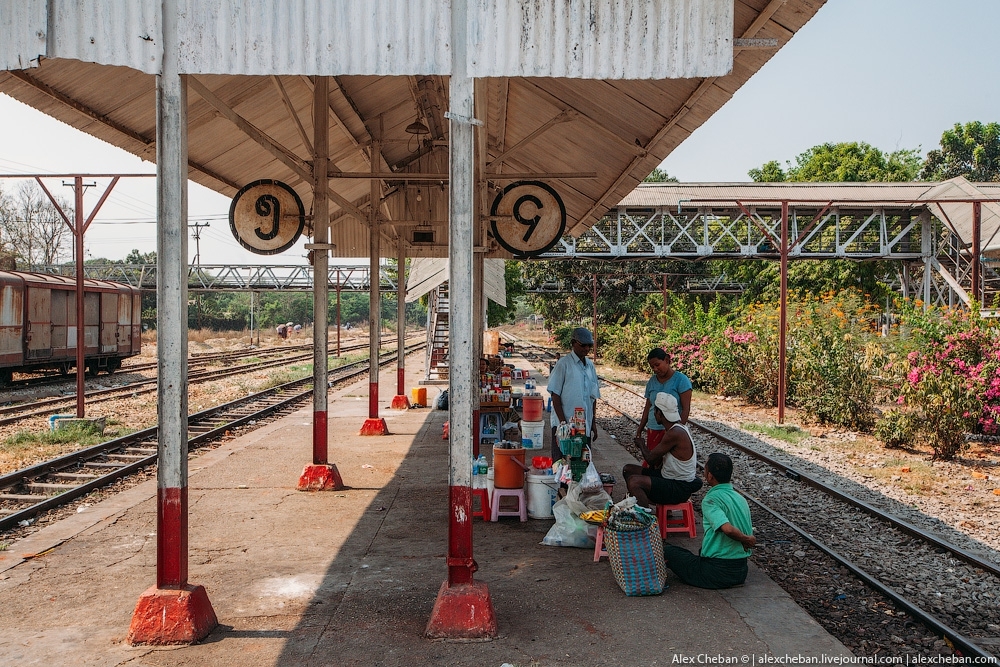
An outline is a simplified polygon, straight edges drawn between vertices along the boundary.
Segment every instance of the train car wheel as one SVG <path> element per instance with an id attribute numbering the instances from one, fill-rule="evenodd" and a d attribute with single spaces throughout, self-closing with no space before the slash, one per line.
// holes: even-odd
<path id="1" fill-rule="evenodd" d="M 9 369 L 0 369 L 0 387 L 5 387 L 10 385 L 12 381 L 12 376 L 13 372 Z"/>
<path id="2" fill-rule="evenodd" d="M 91 361 L 86 364 L 86 375 L 89 377 L 98 377 L 99 369 L 97 361 Z"/>
<path id="3" fill-rule="evenodd" d="M 122 365 L 122 360 L 119 358 L 115 358 L 108 360 L 106 371 L 110 375 L 117 371 Z"/>
<path id="4" fill-rule="evenodd" d="M 58 370 L 59 374 L 63 376 L 68 375 L 71 365 L 68 363 L 64 363 L 59 365 Z"/>

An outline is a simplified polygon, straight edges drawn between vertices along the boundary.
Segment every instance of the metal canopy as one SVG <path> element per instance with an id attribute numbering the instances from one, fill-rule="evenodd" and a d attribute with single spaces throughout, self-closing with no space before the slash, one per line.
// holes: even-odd
<path id="1" fill-rule="evenodd" d="M 447 172 L 449 69 L 449 3 L 444 0 L 242 1 L 190 2 L 186 3 L 181 67 L 188 84 L 188 142 L 190 178 L 229 197 L 248 182 L 267 177 L 289 183 L 311 210 L 312 100 L 315 74 L 333 75 L 328 98 L 331 237 L 335 257 L 367 257 L 371 171 L 379 175 L 381 246 L 394 249 L 402 236 L 407 256 L 445 257 L 447 253 Z M 479 209 L 487 210 L 497 190 L 513 180 L 536 177 L 552 185 L 564 200 L 570 234 L 580 235 L 619 202 L 686 137 L 712 115 L 776 52 L 776 48 L 734 47 L 733 38 L 774 38 L 780 49 L 824 3 L 816 0 L 659 0 L 654 2 L 524 3 L 520 0 L 479 0 L 470 4 L 468 47 L 476 89 Z M 0 71 L 0 91 L 82 130 L 148 160 L 155 160 L 155 80 L 162 56 L 158 7 L 154 0 L 0 0 Z M 509 257 L 492 239 L 486 239 L 486 256 Z M 373 159 L 371 145 L 377 138 L 379 149 Z"/>

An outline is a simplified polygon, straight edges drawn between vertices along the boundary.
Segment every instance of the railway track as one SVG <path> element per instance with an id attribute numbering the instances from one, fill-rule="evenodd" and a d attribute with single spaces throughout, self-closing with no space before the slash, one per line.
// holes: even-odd
<path id="1" fill-rule="evenodd" d="M 786 588 L 828 630 L 865 655 L 947 654 L 952 651 L 996 664 L 1000 649 L 1000 568 L 994 551 L 985 556 L 934 534 L 906 520 L 791 467 L 747 444 L 755 438 L 742 433 L 743 443 L 705 425 L 689 422 L 704 435 L 698 440 L 701 459 L 713 450 L 728 453 L 737 465 L 740 490 L 758 509 L 754 522 L 759 541 L 752 560 Z M 638 457 L 638 452 L 631 441 L 645 400 L 640 393 L 602 377 L 603 386 L 614 390 L 603 392 L 602 428 L 615 435 L 618 442 Z M 523 350 L 526 346 L 540 351 L 536 359 L 545 364 L 552 356 L 547 349 L 519 341 Z"/>
<path id="2" fill-rule="evenodd" d="M 702 461 L 709 451 L 723 451 L 737 461 L 740 490 L 747 499 L 774 518 L 776 525 L 763 535 L 763 549 L 773 546 L 773 532 L 781 530 L 793 533 L 830 559 L 936 635 L 942 637 L 965 656 L 996 659 L 994 652 L 1000 647 L 1000 613 L 997 608 L 1000 588 L 1000 566 L 995 562 L 918 527 L 909 522 L 795 470 L 738 441 L 700 423 L 689 422 L 704 435 L 699 440 L 699 455 Z M 640 414 L 645 398 L 630 389 L 603 378 L 604 385 L 616 388 L 602 401 L 620 414 L 619 419 L 627 421 L 618 438 L 621 444 L 629 443 L 638 422 L 630 415 Z M 929 573 L 937 583 L 922 583 L 916 573 Z M 628 393 L 634 400 L 626 405 L 614 404 Z M 787 560 L 796 563 L 795 550 Z M 791 544 L 791 540 L 780 539 L 779 544 Z"/>
<path id="3" fill-rule="evenodd" d="M 227 377 L 300 362 L 311 362 L 313 358 L 311 347 L 306 347 L 306 352 L 227 367 L 223 369 L 213 367 L 189 372 L 188 384 L 197 384 Z M 30 418 L 47 416 L 61 409 L 75 407 L 76 403 L 75 397 L 60 396 L 47 399 L 37 399 L 28 404 L 22 404 L 0 407 L 0 426 L 16 423 Z M 113 387 L 86 391 L 85 398 L 88 405 L 114 400 L 123 394 L 136 395 L 152 393 L 157 390 L 157 377 L 152 377 Z M 368 343 L 342 348 L 342 352 L 347 352 L 368 349 Z M 213 363 L 225 362 L 226 357 Z"/>
<path id="4" fill-rule="evenodd" d="M 71 453 L 0 477 L 0 531 L 8 530 L 29 521 L 39 513 L 51 510 L 155 463 L 157 456 L 157 427 L 153 427 Z M 312 393 L 312 378 L 303 378 L 188 416 L 189 449 L 195 449 L 242 425 L 279 415 L 305 401 Z M 332 370 L 329 374 L 330 384 L 348 382 L 368 374 L 369 362 L 364 360 Z M 380 355 L 379 365 L 394 363 L 397 357 L 395 353 Z M 424 342 L 406 347 L 407 354 L 424 347 Z"/>
<path id="5" fill-rule="evenodd" d="M 244 358 L 267 358 L 284 356 L 292 353 L 312 350 L 311 342 L 288 346 L 219 352 L 209 352 L 193 353 L 189 355 L 189 369 L 196 369 L 204 366 L 229 363 Z M 37 388 L 46 386 L 75 383 L 76 371 L 64 373 L 42 371 L 25 378 L 11 381 L 2 387 L 3 392 Z M 129 363 L 132 359 L 126 359 L 123 365 L 113 373 L 107 375 L 142 372 L 157 369 L 157 362 L 141 362 Z M 394 344 L 396 337 L 382 339 L 382 345 Z M 358 345 L 340 347 L 342 352 L 358 349 Z M 363 345 L 367 348 L 367 341 Z"/>

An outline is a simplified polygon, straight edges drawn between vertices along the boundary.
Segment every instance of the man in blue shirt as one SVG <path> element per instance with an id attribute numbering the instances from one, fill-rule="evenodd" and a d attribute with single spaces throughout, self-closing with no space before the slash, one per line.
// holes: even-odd
<path id="1" fill-rule="evenodd" d="M 559 424 L 566 423 L 572 419 L 576 408 L 584 408 L 585 418 L 592 446 L 597 439 L 596 418 L 596 399 L 600 397 L 599 383 L 594 365 L 588 357 L 595 342 L 590 331 L 582 326 L 572 331 L 571 349 L 572 353 L 560 358 L 553 368 L 549 378 L 547 388 L 552 400 L 552 456 L 554 461 L 562 457 L 555 431 Z"/>
<path id="2" fill-rule="evenodd" d="M 745 499 L 733 489 L 731 483 L 733 464 L 729 456 L 721 453 L 714 453 L 709 456 L 704 468 L 704 476 L 707 484 L 711 487 L 702 502 L 704 536 L 699 556 L 695 555 L 688 550 L 671 544 L 664 544 L 664 555 L 668 566 L 683 582 L 696 587 L 711 589 L 729 588 L 744 583 L 748 572 L 748 558 L 756 542 L 753 532 L 749 508 Z"/>

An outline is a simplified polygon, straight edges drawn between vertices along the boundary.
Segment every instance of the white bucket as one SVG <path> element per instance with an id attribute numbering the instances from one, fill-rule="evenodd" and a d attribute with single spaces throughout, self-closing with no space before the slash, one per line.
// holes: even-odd
<path id="1" fill-rule="evenodd" d="M 542 450 L 544 446 L 544 441 L 545 421 L 539 421 L 535 422 L 521 421 L 522 443 L 522 447 L 527 450 L 538 451 Z"/>
<path id="2" fill-rule="evenodd" d="M 551 474 L 544 475 L 528 474 L 526 478 L 527 482 L 527 512 L 529 517 L 535 519 L 553 518 L 552 507 L 556 501 L 558 486 L 555 475 Z"/>

